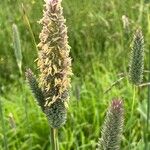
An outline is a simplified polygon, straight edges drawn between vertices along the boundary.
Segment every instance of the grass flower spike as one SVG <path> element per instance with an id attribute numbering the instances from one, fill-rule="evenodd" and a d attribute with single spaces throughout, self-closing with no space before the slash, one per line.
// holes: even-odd
<path id="1" fill-rule="evenodd" d="M 113 100 L 111 105 L 109 109 L 108 110 L 104 123 L 101 134 L 101 138 L 99 140 L 98 145 L 98 149 L 96 150 L 119 150 L 120 148 L 120 144 L 122 132 L 123 128 L 124 114 L 123 104 L 121 100 Z"/>
<path id="2" fill-rule="evenodd" d="M 129 71 L 129 76 L 131 83 L 135 85 L 139 85 L 142 82 L 143 78 L 144 61 L 144 40 L 141 29 L 137 29 L 134 35 L 132 47 L 131 54 L 130 62 Z"/>
<path id="3" fill-rule="evenodd" d="M 29 68 L 26 72 L 26 77 L 28 80 L 28 82 L 30 86 L 31 90 L 35 97 L 39 105 L 44 112 L 44 97 L 41 89 L 39 88 L 37 80 L 35 76 L 31 70 Z"/>
<path id="4" fill-rule="evenodd" d="M 44 99 L 42 103 L 40 103 L 41 107 L 44 108 L 44 112 L 46 115 L 48 119 L 50 125 L 54 128 L 58 128 L 64 124 L 66 119 L 66 109 L 68 98 L 69 98 L 68 94 L 70 87 L 70 76 L 72 75 L 71 64 L 71 59 L 69 56 L 70 48 L 68 44 L 67 28 L 65 24 L 65 20 L 63 16 L 63 11 L 61 5 L 61 0 L 46 0 L 45 8 L 44 12 L 43 17 L 39 22 L 42 26 L 42 30 L 39 37 L 40 38 L 40 42 L 38 45 L 39 52 L 38 55 L 38 62 L 37 64 L 40 71 L 38 87 L 36 88 L 41 90 L 43 95 Z M 33 89 L 32 86 L 32 81 L 36 82 L 32 75 L 32 79 L 31 77 L 31 73 L 29 70 L 27 73 L 27 77 L 30 83 L 31 89 Z M 35 90 L 31 90 L 35 93 Z"/>

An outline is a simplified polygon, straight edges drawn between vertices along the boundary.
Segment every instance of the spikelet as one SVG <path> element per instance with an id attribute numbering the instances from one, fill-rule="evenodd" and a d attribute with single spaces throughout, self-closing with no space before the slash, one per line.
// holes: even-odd
<path id="1" fill-rule="evenodd" d="M 52 127 L 57 128 L 64 124 L 64 123 L 66 119 L 66 107 L 65 102 L 66 104 L 69 97 L 68 94 L 70 87 L 70 76 L 72 75 L 71 64 L 71 59 L 69 56 L 70 48 L 68 44 L 67 28 L 65 24 L 65 20 L 63 16 L 63 11 L 61 5 L 61 0 L 47 0 L 45 6 L 45 10 L 43 16 L 43 17 L 39 22 L 42 26 L 42 30 L 39 37 L 40 39 L 40 43 L 38 44 L 39 54 L 38 62 L 37 64 L 40 71 L 39 81 L 39 85 L 42 90 L 44 97 L 45 102 L 44 103 L 45 112 L 49 121 L 49 122 Z"/>
<path id="2" fill-rule="evenodd" d="M 137 29 L 134 35 L 132 47 L 131 51 L 131 55 L 129 69 L 129 78 L 131 83 L 135 85 L 139 85 L 142 82 L 143 78 L 144 61 L 144 40 L 141 29 Z"/>
<path id="3" fill-rule="evenodd" d="M 124 115 L 123 105 L 121 100 L 113 100 L 111 105 L 109 109 L 108 110 L 105 121 L 104 120 L 104 125 L 103 125 L 101 134 L 101 138 L 99 139 L 98 146 L 97 150 L 119 150 L 120 148 L 120 144 L 123 127 Z"/>

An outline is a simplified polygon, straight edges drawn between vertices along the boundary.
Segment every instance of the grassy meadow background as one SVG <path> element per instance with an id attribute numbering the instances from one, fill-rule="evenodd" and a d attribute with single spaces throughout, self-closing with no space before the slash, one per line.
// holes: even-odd
<path id="1" fill-rule="evenodd" d="M 113 82 L 119 78 L 118 74 L 123 72 L 127 73 L 129 64 L 130 45 L 132 40 L 133 34 L 137 27 L 141 26 L 145 40 L 145 70 L 150 70 L 149 65 L 149 61 L 150 55 L 149 51 L 150 47 L 150 4 L 148 0 L 108 0 L 63 0 L 64 14 L 67 21 L 69 39 L 69 43 L 71 47 L 72 66 L 74 75 L 72 79 L 72 86 L 69 105 L 67 122 L 59 131 L 60 150 L 94 150 L 100 134 L 101 125 L 103 123 L 107 108 L 113 98 L 121 98 L 124 100 L 125 112 L 125 123 L 123 137 L 121 145 L 121 150 L 144 150 L 144 142 L 149 139 L 149 150 L 150 150 L 150 131 L 146 130 L 147 107 L 148 91 L 147 87 L 140 88 L 136 93 L 136 98 L 134 110 L 134 114 L 130 120 L 131 107 L 133 95 L 133 88 L 126 78 L 119 84 L 106 94 L 104 92 Z M 37 22 L 42 16 L 42 12 L 44 0 L 4 0 L 0 2 L 0 150 L 46 150 L 50 149 L 49 138 L 49 127 L 46 118 L 37 105 L 26 82 L 24 73 L 26 68 L 31 68 L 35 72 L 39 72 L 34 61 L 37 57 L 37 54 L 33 38 L 23 14 L 22 3 L 24 4 L 24 8 L 30 22 L 36 43 L 40 42 L 38 36 L 42 27 Z M 21 77 L 16 61 L 13 45 L 13 35 L 12 26 L 14 22 L 17 26 L 19 31 L 23 58 L 22 65 L 23 73 Z M 128 31 L 123 28 L 122 15 L 127 15 L 129 21 L 129 26 Z M 144 82 L 148 82 L 149 73 L 144 73 Z"/>

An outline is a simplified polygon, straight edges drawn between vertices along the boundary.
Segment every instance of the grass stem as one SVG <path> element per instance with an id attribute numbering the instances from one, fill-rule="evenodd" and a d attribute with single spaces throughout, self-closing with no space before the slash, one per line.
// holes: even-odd
<path id="1" fill-rule="evenodd" d="M 150 112 L 150 85 L 148 85 L 148 93 L 147 97 L 148 95 L 147 102 L 147 116 L 146 129 L 146 137 L 145 146 L 145 150 L 148 150 L 148 146 L 149 148 L 148 144 L 149 138 L 148 140 L 149 126 Z M 149 51 L 149 69 L 150 67 L 150 49 Z M 149 82 L 150 80 L 150 75 L 149 73 L 148 80 Z"/>
<path id="2" fill-rule="evenodd" d="M 134 87 L 133 91 L 133 95 L 132 104 L 131 114 L 131 118 L 132 118 L 134 110 L 135 100 L 136 90 L 136 86 L 134 85 L 133 89 Z"/>
<path id="3" fill-rule="evenodd" d="M 150 84 L 148 87 L 148 93 L 147 106 L 147 122 L 146 129 L 147 127 L 146 131 L 147 130 L 146 142 L 145 146 L 146 144 L 145 148 L 146 146 L 146 150 L 148 150 L 148 141 L 150 140 L 148 140 L 149 126 L 149 122 L 150 118 L 149 120 L 150 116 Z M 150 77 L 149 75 L 149 79 L 150 81 Z"/>
<path id="4" fill-rule="evenodd" d="M 133 96 L 132 101 L 131 112 L 130 121 L 132 122 L 134 110 L 135 101 L 136 93 L 136 87 L 137 86 L 133 85 Z M 131 149 L 132 149 L 131 146 L 131 144 L 129 144 L 133 142 L 131 140 L 133 139 L 130 138 L 128 147 Z M 130 135 L 133 135 L 132 134 L 132 127 L 130 130 Z M 131 136 L 131 137 L 132 137 L 133 136 Z"/>
<path id="5" fill-rule="evenodd" d="M 33 40 L 36 51 L 38 52 L 38 50 L 35 38 L 34 33 L 33 33 L 31 25 L 25 10 L 23 3 L 22 4 L 23 15 L 26 25 L 27 23 L 27 26 L 31 35 L 32 39 Z"/>
<path id="6" fill-rule="evenodd" d="M 52 150 L 59 150 L 58 144 L 58 140 L 57 137 L 58 139 L 57 133 L 57 129 L 53 128 L 51 128 L 51 142 Z"/>
<path id="7" fill-rule="evenodd" d="M 4 139 L 4 150 L 8 150 L 7 139 L 6 134 L 6 130 L 4 118 L 2 104 L 0 99 L 0 118 L 2 123 L 2 127 Z"/>

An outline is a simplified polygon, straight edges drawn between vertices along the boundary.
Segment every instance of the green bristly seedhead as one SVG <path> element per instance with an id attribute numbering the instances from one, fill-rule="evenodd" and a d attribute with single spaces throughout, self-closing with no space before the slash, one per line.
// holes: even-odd
<path id="1" fill-rule="evenodd" d="M 41 89 L 39 88 L 37 80 L 35 76 L 31 70 L 29 69 L 27 70 L 26 71 L 26 77 L 28 81 L 28 83 L 30 86 L 31 90 L 35 97 L 39 105 L 42 109 L 44 112 L 44 106 L 43 108 L 44 104 L 44 96 Z"/>
<path id="2" fill-rule="evenodd" d="M 39 37 L 40 38 L 40 42 L 38 45 L 39 52 L 38 55 L 38 62 L 37 64 L 40 72 L 39 79 L 39 83 L 37 88 L 41 90 L 44 98 L 44 102 L 43 100 L 42 103 L 39 103 L 44 110 L 44 112 L 46 115 L 50 124 L 53 128 L 58 128 L 64 124 L 66 119 L 66 108 L 69 96 L 69 90 L 71 86 L 70 83 L 70 76 L 72 75 L 71 64 L 71 59 L 69 56 L 70 48 L 68 44 L 67 28 L 65 24 L 65 20 L 63 16 L 63 13 L 61 5 L 61 0 L 47 0 L 45 6 L 45 10 L 42 18 L 39 23 L 42 25 L 42 30 Z M 33 76 L 31 80 L 31 73 L 29 72 L 27 76 L 30 85 L 32 89 L 32 84 L 33 80 Z M 31 91 L 36 95 L 36 89 Z M 40 97 L 37 94 L 36 98 Z"/>
<path id="3" fill-rule="evenodd" d="M 98 146 L 97 150 L 118 150 L 120 149 L 120 145 L 123 128 L 124 114 L 124 112 L 123 105 L 121 100 L 113 100 L 111 106 L 109 108 L 104 122 L 101 133 L 101 138 L 99 139 Z"/>
<path id="4" fill-rule="evenodd" d="M 129 72 L 129 78 L 131 83 L 135 85 L 139 85 L 142 82 L 143 78 L 144 61 L 144 40 L 141 29 L 137 29 L 134 35 L 132 46 L 131 53 L 130 61 Z"/>

